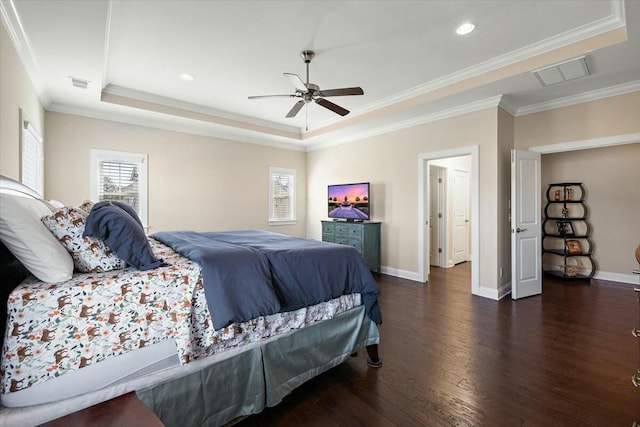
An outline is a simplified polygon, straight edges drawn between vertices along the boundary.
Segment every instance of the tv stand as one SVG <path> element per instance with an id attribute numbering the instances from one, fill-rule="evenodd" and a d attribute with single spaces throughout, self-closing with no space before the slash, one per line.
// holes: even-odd
<path id="1" fill-rule="evenodd" d="M 380 273 L 381 269 L 380 243 L 381 227 L 381 222 L 367 222 L 355 220 L 349 221 L 338 221 L 334 220 L 330 220 L 322 221 L 322 240 L 328 242 L 353 246 L 361 253 L 370 270 Z"/>

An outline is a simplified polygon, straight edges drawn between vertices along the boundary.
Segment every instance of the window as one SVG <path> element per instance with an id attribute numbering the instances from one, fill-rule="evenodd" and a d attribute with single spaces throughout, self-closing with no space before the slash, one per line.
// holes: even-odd
<path id="1" fill-rule="evenodd" d="M 43 139 L 28 121 L 24 121 L 24 126 L 22 132 L 21 161 L 21 182 L 35 191 L 42 197 L 44 193 L 44 158 Z"/>
<path id="2" fill-rule="evenodd" d="M 269 169 L 270 175 L 270 206 L 269 225 L 280 225 L 295 224 L 295 182 L 296 174 L 295 170 L 289 169 L 275 168 L 273 167 Z"/>
<path id="3" fill-rule="evenodd" d="M 91 200 L 95 202 L 100 201 L 120 201 L 125 202 L 132 206 L 138 214 L 144 226 L 148 226 L 147 217 L 147 155 L 143 154 L 102 150 L 91 150 Z"/>

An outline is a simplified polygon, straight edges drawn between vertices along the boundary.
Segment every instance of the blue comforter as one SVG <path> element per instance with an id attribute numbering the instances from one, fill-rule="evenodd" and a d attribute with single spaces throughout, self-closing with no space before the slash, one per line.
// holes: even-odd
<path id="1" fill-rule="evenodd" d="M 326 301 L 346 294 L 360 293 L 368 315 L 378 325 L 382 321 L 377 299 L 379 292 L 368 268 L 361 256 L 353 247 L 292 237 L 264 231 L 206 232 L 157 232 L 150 236 L 171 247 L 184 256 L 198 263 L 202 268 L 205 293 L 215 329 L 223 327 L 233 322 L 241 322 L 263 315 L 292 310 Z"/>

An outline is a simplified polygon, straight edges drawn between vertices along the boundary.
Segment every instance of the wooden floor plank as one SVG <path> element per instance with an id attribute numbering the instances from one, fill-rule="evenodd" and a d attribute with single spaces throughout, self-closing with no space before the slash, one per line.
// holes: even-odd
<path id="1" fill-rule="evenodd" d="M 380 353 L 385 365 L 379 369 L 367 368 L 365 351 L 298 388 L 279 405 L 242 421 L 239 426 L 347 425 L 537 426 L 572 425 L 589 426 L 630 426 L 640 421 L 640 391 L 631 384 L 631 376 L 640 365 L 639 343 L 629 332 L 640 322 L 638 299 L 631 286 L 596 280 L 590 282 L 566 282 L 545 276 L 542 295 L 513 302 L 509 297 L 497 302 L 470 294 L 470 262 L 448 269 L 433 268 L 427 285 L 383 275 L 375 277 L 381 290 L 380 302 L 384 322 L 381 328 Z"/>

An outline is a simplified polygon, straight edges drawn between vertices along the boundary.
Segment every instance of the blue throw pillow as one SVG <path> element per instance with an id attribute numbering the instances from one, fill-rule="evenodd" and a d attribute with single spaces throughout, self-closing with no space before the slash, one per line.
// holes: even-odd
<path id="1" fill-rule="evenodd" d="M 140 270 L 148 270 L 166 265 L 163 261 L 155 257 L 142 227 L 140 223 L 131 215 L 123 208 L 111 202 L 104 201 L 95 204 L 86 219 L 83 237 L 90 236 L 101 239 L 105 242 L 118 257 Z"/>

